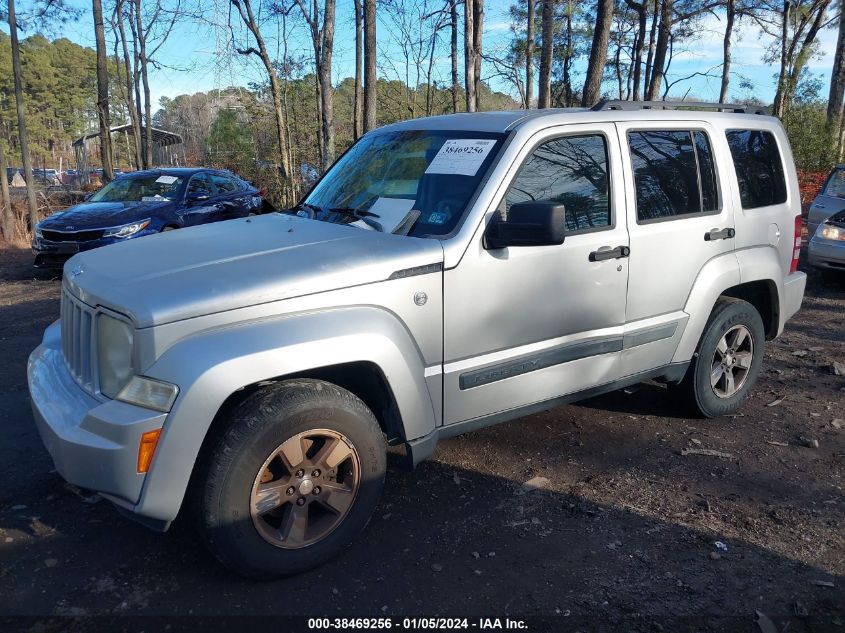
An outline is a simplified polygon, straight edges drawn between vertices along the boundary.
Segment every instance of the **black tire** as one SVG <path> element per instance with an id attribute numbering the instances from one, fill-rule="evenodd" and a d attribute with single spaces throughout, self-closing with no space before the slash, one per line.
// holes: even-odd
<path id="1" fill-rule="evenodd" d="M 716 304 L 709 318 L 687 374 L 679 389 L 678 394 L 694 415 L 710 418 L 731 414 L 737 411 L 749 397 L 759 375 L 763 361 L 765 334 L 762 318 L 754 306 L 745 301 L 733 298 L 720 298 Z M 750 352 L 751 364 L 741 384 L 732 395 L 720 397 L 717 393 L 717 388 L 711 384 L 711 373 L 714 369 L 714 358 L 719 343 L 723 337 L 738 326 L 744 326 L 750 334 L 752 345 Z"/>
<path id="2" fill-rule="evenodd" d="M 299 573 L 322 564 L 342 551 L 367 524 L 380 499 L 386 470 L 386 454 L 383 434 L 373 414 L 357 396 L 333 384 L 313 379 L 298 379 L 270 385 L 252 394 L 232 410 L 226 427 L 211 439 L 196 483 L 199 487 L 196 502 L 200 532 L 212 552 L 227 567 L 242 576 L 259 579 L 271 579 Z M 319 541 L 294 549 L 286 549 L 270 542 L 261 534 L 251 512 L 253 487 L 271 455 L 285 441 L 315 429 L 328 429 L 342 436 L 357 452 L 360 474 L 354 499 L 339 523 Z"/>

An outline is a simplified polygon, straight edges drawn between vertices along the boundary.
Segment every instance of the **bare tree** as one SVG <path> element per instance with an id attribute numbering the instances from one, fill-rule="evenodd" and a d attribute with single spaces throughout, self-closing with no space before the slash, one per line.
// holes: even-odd
<path id="1" fill-rule="evenodd" d="M 29 225 L 33 230 L 38 221 L 38 209 L 33 178 L 31 160 L 29 149 L 29 142 L 23 98 L 23 88 L 17 20 L 14 0 L 8 0 L 8 22 L 10 30 L 13 76 L 14 81 L 15 101 L 18 123 L 18 142 L 22 158 L 22 163 L 26 185 L 29 211 Z"/>
<path id="2" fill-rule="evenodd" d="M 527 0 L 527 12 L 525 66 L 525 90 L 524 105 L 526 109 L 530 109 L 533 95 L 534 47 L 535 0 Z"/>
<path id="3" fill-rule="evenodd" d="M 377 127 L 377 80 L 376 57 L 377 30 L 376 17 L 376 0 L 364 0 L 364 129 L 364 133 Z"/>
<path id="4" fill-rule="evenodd" d="M 125 71 L 125 90 L 124 99 L 130 120 L 134 142 L 134 165 L 136 169 L 141 169 L 143 165 L 143 158 L 141 152 L 141 133 L 140 122 L 133 93 L 135 84 L 133 66 L 130 60 L 124 20 L 124 0 L 117 0 L 113 17 L 122 47 L 123 59 L 123 64 Z"/>
<path id="5" fill-rule="evenodd" d="M 613 20 L 614 0 L 598 0 L 596 21 L 591 51 L 589 59 L 586 79 L 582 96 L 582 106 L 587 107 L 592 105 L 600 98 L 601 84 L 607 59 L 610 31 Z"/>
<path id="6" fill-rule="evenodd" d="M 294 192 L 289 150 L 287 142 L 286 122 L 283 107 L 282 92 L 279 80 L 271 59 L 267 51 L 266 44 L 254 14 L 250 0 L 230 0 L 237 10 L 241 20 L 255 40 L 257 47 L 236 48 L 237 52 L 244 55 L 255 55 L 261 60 L 268 77 L 274 109 L 280 164 L 283 178 L 289 181 L 289 195 L 292 199 Z"/>
<path id="7" fill-rule="evenodd" d="M 362 83 L 363 43 L 363 16 L 361 0 L 354 0 L 355 22 L 355 67 L 354 90 L 353 121 L 353 137 L 356 141 L 362 133 L 363 93 Z"/>
<path id="8" fill-rule="evenodd" d="M 314 1 L 310 10 L 306 8 L 303 0 L 296 0 L 310 31 L 315 62 L 315 66 L 319 88 L 319 103 L 321 154 L 323 163 L 322 165 L 324 172 L 334 161 L 335 150 L 334 143 L 333 110 L 333 88 L 331 80 L 332 59 L 334 42 L 335 14 L 335 0 L 325 0 L 322 18 L 319 14 L 318 3 Z"/>
<path id="9" fill-rule="evenodd" d="M 841 136 L 843 113 L 843 97 L 845 97 L 845 0 L 840 5 L 837 43 L 831 78 L 827 115 L 828 125 L 837 148 L 837 160 L 841 160 Z"/>
<path id="10" fill-rule="evenodd" d="M 475 58 L 476 54 L 474 46 L 475 46 L 474 26 L 473 22 L 475 17 L 474 0 L 464 0 L 464 27 L 465 69 L 465 80 L 466 112 L 475 112 L 477 107 L 477 102 L 475 73 L 476 65 Z"/>
<path id="11" fill-rule="evenodd" d="M 542 42 L 540 65 L 539 87 L 538 108 L 549 108 L 551 105 L 551 71 L 554 42 L 554 0 L 542 0 L 541 26 Z"/>
<path id="12" fill-rule="evenodd" d="M 95 30 L 96 51 L 97 59 L 96 65 L 97 81 L 97 109 L 99 128 L 99 141 L 101 164 L 103 171 L 103 179 L 107 182 L 113 180 L 111 129 L 109 107 L 109 81 L 102 6 L 101 0 L 93 0 L 93 14 Z"/>

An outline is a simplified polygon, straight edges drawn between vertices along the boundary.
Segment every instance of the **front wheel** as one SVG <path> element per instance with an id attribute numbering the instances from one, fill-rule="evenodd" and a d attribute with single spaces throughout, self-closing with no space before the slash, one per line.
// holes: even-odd
<path id="1" fill-rule="evenodd" d="M 747 302 L 732 298 L 722 298 L 717 303 L 709 319 L 691 366 L 682 385 L 681 392 L 696 414 L 709 418 L 735 413 L 748 398 L 757 379 L 762 365 L 765 335 L 763 322 L 756 308 Z"/>
<path id="2" fill-rule="evenodd" d="M 340 552 L 365 527 L 380 498 L 387 463 L 382 432 L 371 411 L 353 394 L 331 383 L 306 379 L 276 383 L 253 394 L 235 409 L 229 425 L 215 442 L 206 459 L 198 508 L 199 527 L 207 544 L 220 561 L 235 572 L 248 577 L 267 579 L 298 573 L 322 564 Z"/>

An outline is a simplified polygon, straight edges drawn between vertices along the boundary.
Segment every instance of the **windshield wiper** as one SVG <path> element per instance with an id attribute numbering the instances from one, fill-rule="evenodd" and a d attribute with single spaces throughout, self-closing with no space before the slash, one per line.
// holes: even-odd
<path id="1" fill-rule="evenodd" d="M 331 213 L 336 213 L 349 216 L 361 221 L 378 231 L 384 232 L 382 225 L 378 222 L 369 218 L 379 218 L 379 215 L 366 210 L 344 207 L 338 208 L 331 208 L 327 211 Z"/>
<path id="2" fill-rule="evenodd" d="M 296 215 L 298 211 L 304 208 L 312 211 L 316 217 L 317 214 L 322 212 L 323 210 L 315 205 L 308 203 L 301 203 L 293 207 L 285 210 L 284 213 L 292 214 Z"/>

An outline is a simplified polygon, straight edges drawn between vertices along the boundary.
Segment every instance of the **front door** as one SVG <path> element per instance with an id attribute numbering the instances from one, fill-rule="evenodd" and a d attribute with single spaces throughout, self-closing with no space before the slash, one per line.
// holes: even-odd
<path id="1" fill-rule="evenodd" d="M 624 191 L 618 140 L 613 124 L 563 126 L 538 134 L 511 169 L 509 185 L 503 189 L 494 213 L 506 213 L 511 204 L 533 200 L 553 200 L 566 205 L 566 235 L 563 245 L 510 247 L 492 250 L 484 249 L 482 222 L 458 267 L 444 272 L 444 425 L 538 403 L 617 379 L 624 321 L 628 267 L 626 258 L 628 242 L 624 210 Z"/>

